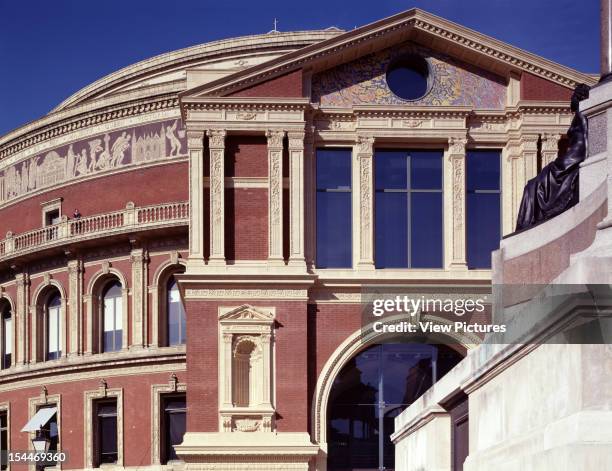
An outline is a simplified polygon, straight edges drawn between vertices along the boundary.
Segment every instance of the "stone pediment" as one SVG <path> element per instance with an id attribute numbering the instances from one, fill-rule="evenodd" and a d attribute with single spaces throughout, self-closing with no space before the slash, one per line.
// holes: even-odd
<path id="1" fill-rule="evenodd" d="M 578 83 L 595 84 L 596 78 L 533 54 L 439 17 L 418 9 L 412 9 L 407 11 L 286 54 L 264 64 L 252 67 L 182 93 L 180 98 L 183 103 L 196 102 L 200 99 L 231 96 L 238 93 L 250 97 L 278 96 L 278 87 L 256 88 L 274 80 L 281 81 L 288 76 L 300 72 L 307 78 L 366 56 L 408 43 L 445 54 L 451 61 L 458 60 L 466 64 L 479 67 L 482 75 L 496 76 L 505 81 L 513 74 L 518 75 L 525 72 L 566 89 L 573 89 Z M 274 95 L 265 95 L 270 90 L 274 90 Z M 263 92 L 258 94 L 249 91 Z"/>
<path id="2" fill-rule="evenodd" d="M 219 322 L 236 321 L 250 321 L 258 323 L 264 322 L 269 323 L 274 321 L 274 312 L 269 310 L 259 309 L 247 304 L 245 304 L 238 307 L 227 310 L 224 310 L 219 313 Z"/>

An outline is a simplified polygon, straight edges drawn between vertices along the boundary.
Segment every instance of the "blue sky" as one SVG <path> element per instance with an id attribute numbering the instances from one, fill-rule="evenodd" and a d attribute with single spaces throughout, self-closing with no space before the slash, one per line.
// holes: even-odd
<path id="1" fill-rule="evenodd" d="M 409 1 L 387 0 L 310 0 L 301 2 L 273 0 L 241 1 L 224 0 L 0 0 L 0 135 L 44 115 L 74 92 L 105 75 L 130 64 L 157 54 L 196 44 L 229 37 L 267 32 L 272 29 L 274 16 L 279 20 L 278 30 L 284 31 L 325 28 L 331 26 L 350 29 L 414 7 L 418 7 L 563 64 L 591 73 L 599 72 L 599 0 L 417 0 Z"/>

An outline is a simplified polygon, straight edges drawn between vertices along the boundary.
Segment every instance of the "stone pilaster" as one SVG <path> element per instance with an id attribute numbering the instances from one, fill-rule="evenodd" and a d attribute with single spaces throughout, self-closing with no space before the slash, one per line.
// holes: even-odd
<path id="1" fill-rule="evenodd" d="M 308 131 L 305 138 L 305 228 L 305 252 L 306 262 L 309 267 L 315 267 L 316 227 L 316 158 L 313 133 Z"/>
<path id="2" fill-rule="evenodd" d="M 305 265 L 305 227 L 304 222 L 305 218 L 304 207 L 305 190 L 304 161 L 304 132 L 289 132 L 288 137 L 289 163 L 289 175 L 290 181 L 289 185 L 290 223 L 290 241 L 289 264 L 303 266 Z"/>
<path id="3" fill-rule="evenodd" d="M 225 265 L 225 237 L 224 190 L 225 186 L 224 179 L 224 164 L 225 144 L 226 130 L 209 130 L 207 134 L 209 138 L 210 166 L 210 252 L 209 265 Z"/>
<path id="4" fill-rule="evenodd" d="M 284 264 L 283 257 L 283 213 L 282 209 L 283 205 L 283 176 L 282 167 L 284 131 L 273 130 L 266 133 L 267 140 L 268 154 L 269 183 L 268 188 L 268 213 L 269 233 L 268 240 L 269 244 L 268 251 L 268 260 L 271 264 L 280 265 Z"/>
<path id="5" fill-rule="evenodd" d="M 189 184 L 190 218 L 189 233 L 190 251 L 189 258 L 203 260 L 204 256 L 204 202 L 203 198 L 204 186 L 204 171 L 203 167 L 204 161 L 203 157 L 204 135 L 203 131 L 187 131 L 187 137 L 189 160 Z"/>
<path id="6" fill-rule="evenodd" d="M 450 263 L 450 269 L 467 270 L 466 243 L 466 150 L 467 138 L 450 138 L 448 152 L 452 177 L 451 181 L 452 189 L 452 241 Z"/>
<path id="7" fill-rule="evenodd" d="M 82 298 L 83 288 L 83 267 L 81 259 L 75 259 L 68 262 L 69 283 L 68 304 L 68 308 L 70 323 L 69 331 L 70 333 L 70 343 L 68 351 L 68 356 L 80 355 L 83 351 L 82 326 L 82 306 L 83 302 Z"/>
<path id="8" fill-rule="evenodd" d="M 93 298 L 91 294 L 87 294 L 82 297 L 86 307 L 87 328 L 86 335 L 83 348 L 84 354 L 89 355 L 93 353 L 94 345 L 94 334 L 93 336 L 94 328 L 94 317 L 93 313 L 94 309 L 94 302 Z"/>
<path id="9" fill-rule="evenodd" d="M 524 182 L 523 187 L 528 181 L 536 176 L 538 172 L 537 165 L 537 150 L 538 136 L 527 134 L 520 137 L 521 153 L 524 169 Z"/>
<path id="10" fill-rule="evenodd" d="M 147 331 L 148 320 L 147 317 L 147 302 L 148 298 L 147 293 L 147 263 L 148 257 L 146 249 L 140 248 L 134 248 L 131 252 L 132 282 L 132 294 L 131 298 L 132 306 L 132 327 L 133 331 L 132 338 L 132 348 L 142 348 L 148 346 Z"/>
<path id="11" fill-rule="evenodd" d="M 356 167 L 358 172 L 358 180 L 359 184 L 358 195 L 358 209 L 357 214 L 358 220 L 353 222 L 353 228 L 359 228 L 358 263 L 358 269 L 372 270 L 375 268 L 374 261 L 374 210 L 373 212 L 374 198 L 373 163 L 373 150 L 375 139 L 371 136 L 358 136 L 356 145 L 354 149 Z"/>
<path id="12" fill-rule="evenodd" d="M 18 273 L 16 277 L 17 296 L 16 303 L 16 321 L 17 327 L 16 331 L 17 335 L 15 357 L 15 365 L 24 365 L 28 360 L 27 356 L 28 348 L 27 339 L 29 339 L 28 333 L 29 293 L 30 282 L 28 273 Z"/>
<path id="13" fill-rule="evenodd" d="M 542 161 L 541 166 L 544 167 L 554 160 L 555 160 L 558 154 L 558 144 L 561 137 L 559 134 L 545 134 L 542 143 Z"/>

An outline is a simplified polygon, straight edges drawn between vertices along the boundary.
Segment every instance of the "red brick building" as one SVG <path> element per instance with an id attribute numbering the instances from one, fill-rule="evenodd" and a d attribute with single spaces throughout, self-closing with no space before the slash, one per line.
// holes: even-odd
<path id="1" fill-rule="evenodd" d="M 349 31 L 329 30 L 258 35 L 214 42 L 158 56 L 113 73 L 71 96 L 49 114 L 0 138 L 0 295 L 2 354 L 0 377 L 0 429 L 3 449 L 28 450 L 34 432 L 21 429 L 44 408 L 54 408 L 42 425 L 52 448 L 69 453 L 63 469 L 110 467 L 221 469 L 394 469 L 391 435 L 394 417 L 462 358 L 475 339 L 455 338 L 451 347 L 381 346 L 379 335 L 361 325 L 362 291 L 365 286 L 392 285 L 425 286 L 434 293 L 486 294 L 491 288 L 490 254 L 503 234 L 512 232 L 524 183 L 556 155 L 571 117 L 568 100 L 576 83 L 595 83 L 593 78 L 417 9 Z"/>

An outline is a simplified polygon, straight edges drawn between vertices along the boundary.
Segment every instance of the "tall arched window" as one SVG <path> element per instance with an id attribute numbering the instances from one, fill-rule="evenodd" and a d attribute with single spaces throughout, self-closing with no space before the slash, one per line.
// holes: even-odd
<path id="1" fill-rule="evenodd" d="M 168 281 L 167 286 L 167 337 L 169 346 L 185 344 L 186 340 L 186 315 L 179 292 L 178 284 L 174 276 L 171 276 Z"/>
<path id="2" fill-rule="evenodd" d="M 52 360 L 60 358 L 61 354 L 61 299 L 58 293 L 55 292 L 50 295 L 46 304 L 46 354 L 46 360 Z"/>
<path id="3" fill-rule="evenodd" d="M 330 393 L 327 415 L 328 423 L 328 471 L 355 469 L 395 469 L 394 448 L 389 436 L 394 432 L 394 418 L 419 397 L 463 358 L 459 353 L 443 345 L 408 344 L 392 343 L 369 346 L 350 360 L 336 377 Z"/>
<path id="4" fill-rule="evenodd" d="M 2 326 L 1 352 L 0 367 L 4 369 L 11 367 L 12 349 L 12 315 L 10 306 L 6 301 L 0 305 L 0 311 Z"/>
<path id="5" fill-rule="evenodd" d="M 123 346 L 122 337 L 122 322 L 123 314 L 122 285 L 117 281 L 113 281 L 107 285 L 103 293 L 102 314 L 102 352 L 120 351 Z"/>

